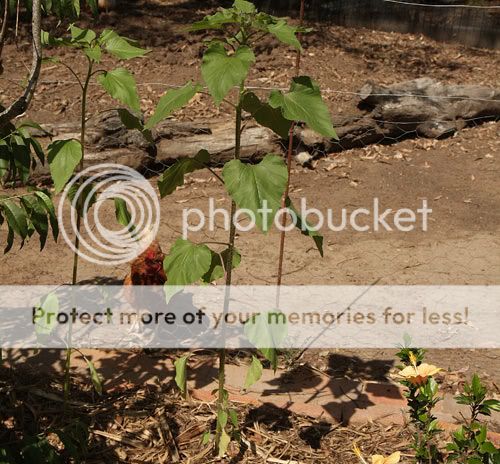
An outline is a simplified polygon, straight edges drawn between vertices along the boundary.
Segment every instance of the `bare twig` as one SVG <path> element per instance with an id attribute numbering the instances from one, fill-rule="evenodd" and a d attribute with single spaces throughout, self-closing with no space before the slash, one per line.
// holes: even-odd
<path id="1" fill-rule="evenodd" d="M 21 96 L 7 108 L 0 113 L 0 128 L 4 127 L 6 124 L 16 117 L 24 113 L 27 109 L 34 94 L 40 71 L 42 59 L 41 30 L 41 0 L 33 0 L 32 7 L 32 39 L 33 53 L 32 64 L 26 88 L 22 96 Z"/>

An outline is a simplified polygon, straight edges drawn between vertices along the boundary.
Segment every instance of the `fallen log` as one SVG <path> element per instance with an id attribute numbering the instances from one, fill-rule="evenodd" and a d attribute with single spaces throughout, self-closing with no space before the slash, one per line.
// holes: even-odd
<path id="1" fill-rule="evenodd" d="M 451 135 L 465 127 L 500 117 L 500 91 L 479 86 L 443 84 L 427 77 L 386 86 L 369 82 L 360 89 L 356 113 L 334 123 L 339 139 L 338 141 L 325 138 L 298 124 L 295 131 L 296 149 L 307 160 L 332 152 L 366 146 L 375 143 L 390 143 L 408 137 L 444 138 Z M 110 110 L 89 121 L 87 133 L 87 149 L 85 165 L 109 162 L 123 163 L 139 170 L 155 166 L 154 172 L 158 172 L 158 165 L 169 165 L 179 158 L 193 157 L 202 147 L 210 152 L 212 165 L 221 165 L 234 156 L 234 127 L 231 121 L 180 122 L 169 119 L 162 122 L 153 131 L 154 144 L 150 145 L 137 130 L 129 130 L 124 127 L 116 111 Z M 246 120 L 242 137 L 241 158 L 255 163 L 269 152 L 283 153 L 283 141 L 269 129 L 258 126 L 250 120 Z M 45 127 L 59 138 L 78 138 L 78 125 L 72 124 Z"/>

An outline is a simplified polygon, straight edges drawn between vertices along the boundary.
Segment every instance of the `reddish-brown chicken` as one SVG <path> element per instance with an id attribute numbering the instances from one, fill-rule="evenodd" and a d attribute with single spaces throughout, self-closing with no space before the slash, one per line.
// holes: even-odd
<path id="1" fill-rule="evenodd" d="M 124 279 L 124 285 L 162 285 L 166 283 L 167 278 L 163 268 L 163 261 L 165 256 L 158 242 L 154 240 L 149 247 L 132 262 L 130 272 Z"/>

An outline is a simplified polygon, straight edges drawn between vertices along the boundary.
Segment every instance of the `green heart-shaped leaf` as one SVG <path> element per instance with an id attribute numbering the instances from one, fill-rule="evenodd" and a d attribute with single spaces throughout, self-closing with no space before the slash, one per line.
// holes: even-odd
<path id="1" fill-rule="evenodd" d="M 135 80 L 132 74 L 126 68 L 117 68 L 98 76 L 98 80 L 101 84 L 112 97 L 118 100 L 136 111 L 140 111 L 140 105 Z"/>
<path id="2" fill-rule="evenodd" d="M 243 164 L 240 160 L 232 160 L 225 165 L 222 171 L 222 175 L 227 191 L 239 208 L 250 210 L 254 215 L 257 226 L 264 232 L 268 231 L 281 204 L 281 199 L 285 190 L 288 175 L 286 165 L 280 156 L 269 154 L 258 164 L 254 165 Z M 266 209 L 268 214 L 264 213 Z"/>
<path id="3" fill-rule="evenodd" d="M 169 253 L 164 260 L 163 266 L 167 276 L 169 285 L 188 285 L 198 281 L 207 273 L 210 268 L 212 257 L 211 250 L 205 245 L 198 245 L 183 239 L 178 239 L 171 248 Z"/>
<path id="4" fill-rule="evenodd" d="M 216 104 L 219 105 L 226 96 L 233 86 L 238 86 L 245 80 L 251 65 L 255 60 L 255 56 L 250 48 L 246 46 L 240 46 L 233 55 L 228 55 L 226 50 L 221 42 L 214 42 L 206 51 L 203 57 L 201 68 L 202 75 Z"/>
<path id="5" fill-rule="evenodd" d="M 338 139 L 335 131 L 333 128 L 330 114 L 328 108 L 322 99 L 319 87 L 307 76 L 303 76 L 294 78 L 289 92 L 285 94 L 277 90 L 272 92 L 269 99 L 269 104 L 274 108 L 281 108 L 286 119 L 293 121 L 304 121 L 309 127 L 325 137 L 331 137 Z"/>
<path id="6" fill-rule="evenodd" d="M 70 140 L 58 140 L 49 145 L 48 150 L 48 162 L 56 193 L 60 192 L 71 177 L 75 169 L 82 159 L 82 148 L 80 142 L 71 138 Z"/>

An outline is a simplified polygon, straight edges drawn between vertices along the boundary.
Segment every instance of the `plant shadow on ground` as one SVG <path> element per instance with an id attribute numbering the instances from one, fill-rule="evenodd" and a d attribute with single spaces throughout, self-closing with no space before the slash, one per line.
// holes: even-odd
<path id="1" fill-rule="evenodd" d="M 265 402 L 265 396 L 278 395 L 288 399 L 282 406 L 285 410 L 291 407 L 294 402 L 291 393 L 305 405 L 314 408 L 321 407 L 325 413 L 324 419 L 345 425 L 349 423 L 354 414 L 375 404 L 372 400 L 373 397 L 381 396 L 389 399 L 400 399 L 401 395 L 398 387 L 388 383 L 384 384 L 369 382 L 375 380 L 387 380 L 389 372 L 393 364 L 393 360 L 371 360 L 365 361 L 356 356 L 345 356 L 340 354 L 332 353 L 328 356 L 327 367 L 323 373 L 307 364 L 299 365 L 270 381 L 262 393 L 262 398 Z M 333 375 L 326 373 L 331 371 Z"/>
<path id="2" fill-rule="evenodd" d="M 242 429 L 252 445 L 259 442 L 260 433 L 276 435 L 275 443 L 293 433 L 296 437 L 295 446 L 304 447 L 321 452 L 341 423 L 347 424 L 354 413 L 373 404 L 366 392 L 377 394 L 370 390 L 370 380 L 386 378 L 393 360 L 367 360 L 338 353 L 331 353 L 326 357 L 327 367 L 325 374 L 307 365 L 297 366 L 265 382 L 261 400 L 265 403 L 256 407 L 235 405 L 242 415 Z M 99 436 L 99 431 L 121 436 L 126 440 L 135 441 L 139 432 L 121 432 L 112 425 L 129 415 L 123 410 L 125 403 L 131 414 L 139 413 L 150 414 L 156 425 L 161 415 L 157 407 L 165 407 L 165 417 L 174 437 L 181 433 L 189 435 L 191 429 L 198 434 L 196 421 L 191 423 L 186 414 L 193 408 L 180 400 L 172 381 L 174 372 L 157 359 L 152 359 L 142 353 L 128 350 L 124 352 L 114 352 L 110 358 L 102 360 L 100 370 L 107 378 L 105 393 L 101 398 L 92 391 L 83 360 L 78 353 L 74 354 L 75 371 L 72 377 L 72 407 L 76 416 L 85 418 L 89 413 L 91 430 L 98 432 L 97 436 L 92 433 L 91 455 L 116 456 L 124 446 Z M 37 397 L 36 389 L 62 398 L 61 386 L 64 357 L 60 350 L 43 350 L 27 358 L 27 362 L 11 371 L 4 369 L 1 377 L 7 375 L 16 386 L 16 398 L 24 397 L 36 409 L 42 407 L 42 417 L 47 409 L 54 414 L 62 410 L 62 403 Z M 190 370 L 190 376 L 196 388 L 202 388 L 215 377 L 216 367 L 208 361 L 212 357 L 208 351 Z M 319 419 L 308 420 L 303 418 L 298 421 L 287 392 L 292 392 L 294 397 L 307 404 L 321 404 L 326 413 Z M 22 426 L 33 432 L 44 430 L 45 424 L 25 410 Z M 248 462 L 249 455 L 255 455 L 254 451 L 242 445 L 237 455 L 231 458 L 231 463 Z M 277 405 L 265 398 L 271 395 L 281 395 L 285 400 Z M 68 418 L 56 419 L 56 425 L 66 426 Z M 379 393 L 385 396 L 395 395 L 396 391 L 389 389 Z M 141 424 L 138 418 L 133 424 L 133 430 Z M 54 365 L 47 374 L 47 369 L 51 359 Z M 203 379 L 197 377 L 198 372 L 204 372 Z M 168 358 L 176 353 L 169 351 Z M 81 404 L 88 404 L 88 410 Z"/>

